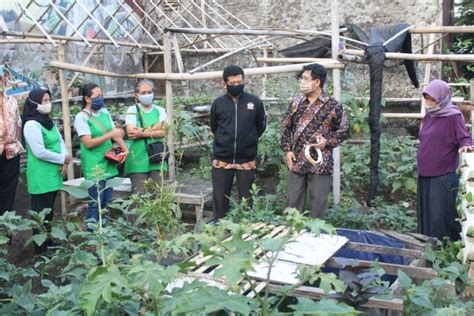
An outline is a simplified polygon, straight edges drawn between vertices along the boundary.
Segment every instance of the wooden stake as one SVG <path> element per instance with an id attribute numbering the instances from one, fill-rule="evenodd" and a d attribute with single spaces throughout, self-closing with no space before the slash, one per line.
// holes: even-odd
<path id="1" fill-rule="evenodd" d="M 71 127 L 70 118 L 69 101 L 69 97 L 67 85 L 64 70 L 59 69 L 59 78 L 61 95 L 62 103 L 63 121 L 63 125 L 64 139 L 68 155 L 72 156 L 72 146 Z M 58 61 L 65 61 L 65 44 L 62 40 L 58 44 Z M 74 180 L 74 175 L 73 164 L 71 163 L 68 168 L 67 175 L 67 180 Z"/>
<path id="2" fill-rule="evenodd" d="M 85 66 L 93 55 L 98 49 L 98 48 L 103 46 L 96 45 L 95 44 L 89 53 L 84 60 L 82 64 L 82 66 Z M 79 73 L 75 73 L 73 77 L 69 83 L 68 85 L 68 89 L 70 89 L 73 85 L 75 81 L 79 75 Z"/>
<path id="3" fill-rule="evenodd" d="M 186 73 L 152 73 L 126 74 L 120 74 L 112 72 L 100 70 L 94 68 L 74 65 L 75 64 L 66 63 L 58 61 L 49 62 L 52 67 L 59 68 L 66 70 L 75 71 L 110 77 L 135 78 L 140 78 L 158 80 L 167 80 L 171 81 L 190 80 L 217 79 L 222 77 L 222 71 L 201 72 L 192 74 Z M 300 71 L 305 63 L 297 64 L 277 66 L 266 67 L 248 68 L 244 69 L 246 76 L 256 75 L 271 74 L 287 73 Z M 325 63 L 319 62 L 327 69 L 339 68 L 340 69 L 344 68 L 344 64 L 334 60 L 329 60 Z"/>
<path id="4" fill-rule="evenodd" d="M 413 60 L 424 61 L 464 61 L 468 62 L 470 61 L 474 61 L 474 54 L 418 54 L 396 53 L 385 53 L 385 58 L 388 59 Z M 362 50 L 346 49 L 340 53 L 346 55 L 352 55 L 365 57 L 365 52 Z"/>
<path id="5" fill-rule="evenodd" d="M 331 44 L 332 48 L 332 58 L 336 59 L 339 52 L 339 4 L 338 0 L 331 0 L 331 20 L 332 40 Z M 341 199 L 340 185 L 341 180 L 340 159 L 340 147 L 333 148 L 333 187 L 334 205 L 339 204 Z M 341 93 L 340 70 L 338 69 L 333 69 L 333 96 L 337 101 L 341 102 Z"/>
<path id="6" fill-rule="evenodd" d="M 165 83 L 166 103 L 167 116 L 169 127 L 167 137 L 168 151 L 169 149 L 170 155 L 168 160 L 169 170 L 169 177 L 171 181 L 175 181 L 176 179 L 175 165 L 174 148 L 173 118 L 173 100 L 172 81 L 166 79 Z M 165 32 L 163 35 L 164 61 L 164 69 L 166 73 L 172 72 L 171 53 L 170 40 L 169 36 L 170 36 L 169 32 Z"/>

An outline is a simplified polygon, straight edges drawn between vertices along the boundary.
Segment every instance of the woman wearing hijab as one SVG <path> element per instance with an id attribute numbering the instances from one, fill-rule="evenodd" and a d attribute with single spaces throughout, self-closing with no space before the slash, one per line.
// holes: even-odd
<path id="1" fill-rule="evenodd" d="M 433 80 L 423 89 L 423 96 L 426 101 L 426 108 L 427 112 L 419 133 L 420 144 L 417 155 L 418 184 L 417 197 L 417 212 L 418 232 L 422 234 L 440 239 L 448 237 L 454 240 L 459 239 L 461 229 L 459 224 L 456 220 L 456 200 L 459 183 L 459 179 L 455 172 L 458 166 L 460 153 L 470 150 L 472 146 L 472 140 L 465 126 L 463 116 L 459 109 L 451 103 L 451 93 L 448 84 L 441 80 Z"/>
<path id="2" fill-rule="evenodd" d="M 88 205 L 86 220 L 99 221 L 98 202 L 100 200 L 101 208 L 105 208 L 112 198 L 112 188 L 106 188 L 106 180 L 118 175 L 117 165 L 105 158 L 105 153 L 113 147 L 112 141 L 116 142 L 121 148 L 123 152 L 123 157 L 121 161 L 123 163 L 128 155 L 128 149 L 123 140 L 123 130 L 115 127 L 114 123 L 109 113 L 104 106 L 104 99 L 102 94 L 102 90 L 96 83 L 88 83 L 82 86 L 83 106 L 82 111 L 77 115 L 74 121 L 74 126 L 80 139 L 80 144 L 82 171 L 86 180 L 98 180 L 99 186 L 94 185 L 89 188 L 89 194 L 91 201 Z M 105 216 L 102 220 L 104 226 L 105 222 Z"/>
<path id="3" fill-rule="evenodd" d="M 28 191 L 31 195 L 31 206 L 32 210 L 39 212 L 46 208 L 51 209 L 51 212 L 45 218 L 48 222 L 44 225 L 49 229 L 49 223 L 53 219 L 54 204 L 57 193 L 63 186 L 63 175 L 66 171 L 71 158 L 67 153 L 65 145 L 60 133 L 49 116 L 51 109 L 51 96 L 50 91 L 41 89 L 34 89 L 30 93 L 24 104 L 23 119 L 23 134 L 25 139 L 27 150 L 27 183 Z M 41 247 L 36 247 L 36 253 L 46 250 L 46 243 Z"/>

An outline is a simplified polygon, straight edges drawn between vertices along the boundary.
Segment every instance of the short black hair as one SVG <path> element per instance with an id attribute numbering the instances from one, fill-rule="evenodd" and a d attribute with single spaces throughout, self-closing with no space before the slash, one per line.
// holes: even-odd
<path id="1" fill-rule="evenodd" d="M 311 72 L 311 78 L 314 80 L 319 79 L 320 81 L 320 85 L 321 89 L 323 87 L 326 80 L 327 75 L 327 71 L 324 66 L 320 65 L 322 64 L 313 63 L 313 64 L 304 65 L 302 70 L 297 76 L 298 79 L 302 79 L 301 78 L 304 72 L 310 70 Z"/>
<path id="2" fill-rule="evenodd" d="M 228 78 L 228 77 L 242 75 L 242 78 L 244 78 L 244 72 L 242 68 L 236 65 L 230 65 L 226 67 L 223 72 L 223 78 L 224 82 L 227 82 Z"/>
<path id="3" fill-rule="evenodd" d="M 92 90 L 100 86 L 95 83 L 87 83 L 82 86 L 81 90 L 83 105 L 84 106 L 88 105 L 87 104 L 85 97 L 91 97 L 92 95 Z"/>

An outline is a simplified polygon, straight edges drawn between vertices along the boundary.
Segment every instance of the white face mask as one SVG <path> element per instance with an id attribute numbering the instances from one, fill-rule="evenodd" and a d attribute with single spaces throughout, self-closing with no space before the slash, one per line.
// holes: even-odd
<path id="1" fill-rule="evenodd" d="M 312 93 L 310 92 L 314 90 L 313 89 L 312 82 L 305 82 L 301 81 L 300 86 L 300 92 L 301 92 L 307 95 L 307 94 Z"/>
<path id="2" fill-rule="evenodd" d="M 43 104 L 37 104 L 37 111 L 42 114 L 49 114 L 51 111 L 52 107 L 52 103 L 50 101 L 49 103 Z"/>

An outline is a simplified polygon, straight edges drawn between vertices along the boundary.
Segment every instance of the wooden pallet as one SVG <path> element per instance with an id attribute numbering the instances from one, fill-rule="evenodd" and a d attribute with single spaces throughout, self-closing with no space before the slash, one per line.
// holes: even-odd
<path id="1" fill-rule="evenodd" d="M 397 275 L 398 270 L 402 270 L 413 279 L 430 279 L 436 277 L 437 273 L 433 270 L 425 267 L 426 263 L 423 252 L 418 249 L 404 249 L 353 242 L 347 242 L 344 247 L 350 249 L 366 252 L 400 256 L 407 258 L 411 262 L 407 265 L 403 265 L 386 263 L 377 263 L 384 270 L 386 274 Z M 284 282 L 279 282 L 272 280 L 268 284 L 266 278 L 256 277 L 252 277 L 255 289 L 251 290 L 251 286 L 247 281 L 243 280 L 239 283 L 241 294 L 252 297 L 266 289 L 271 293 L 276 293 L 281 287 L 285 285 Z M 396 298 L 388 300 L 384 299 L 370 298 L 363 307 L 374 309 L 382 309 L 391 311 L 391 315 L 401 315 L 403 311 L 403 300 Z M 244 240 L 252 239 L 275 238 L 286 236 L 289 230 L 284 226 L 275 226 L 258 223 L 253 225 L 254 230 L 264 230 L 265 232 L 259 235 L 253 234 L 244 236 Z M 213 256 L 206 256 L 202 253 L 199 253 L 188 260 L 195 265 L 191 273 L 196 273 L 207 274 L 211 276 L 218 266 L 212 266 L 205 263 Z M 319 288 L 308 286 L 298 286 L 290 296 L 301 297 L 306 297 L 314 299 L 321 299 L 327 295 Z M 344 263 L 349 263 L 353 266 L 370 267 L 374 264 L 370 261 L 345 259 Z M 337 257 L 331 257 L 325 262 L 325 266 L 343 268 Z M 390 287 L 391 293 L 398 294 L 401 290 L 397 281 Z M 257 258 L 261 258 L 263 254 L 263 249 L 256 249 L 254 253 Z M 407 239 L 411 241 L 412 235 Z M 225 240 L 229 240 L 233 237 L 229 237 Z"/>

